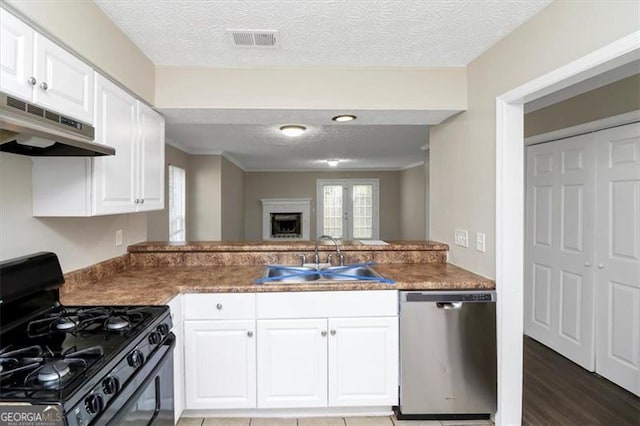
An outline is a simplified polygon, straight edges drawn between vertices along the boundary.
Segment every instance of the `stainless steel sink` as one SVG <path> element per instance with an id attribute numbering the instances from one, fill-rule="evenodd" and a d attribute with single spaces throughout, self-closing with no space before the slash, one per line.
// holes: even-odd
<path id="1" fill-rule="evenodd" d="M 372 269 L 368 264 L 356 264 L 355 265 L 333 266 L 304 266 L 282 265 L 265 265 L 263 277 L 257 280 L 258 283 L 268 284 L 299 283 L 308 283 L 312 282 L 321 283 L 347 281 L 367 281 L 393 283 L 393 281 L 385 278 Z"/>

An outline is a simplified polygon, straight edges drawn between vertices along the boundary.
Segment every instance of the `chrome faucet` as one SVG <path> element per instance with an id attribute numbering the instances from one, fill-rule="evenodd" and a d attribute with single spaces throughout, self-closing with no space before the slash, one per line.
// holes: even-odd
<path id="1" fill-rule="evenodd" d="M 344 266 L 344 255 L 341 253 L 338 241 L 331 236 L 327 235 L 322 235 L 318 237 L 315 243 L 314 258 L 317 267 L 319 267 L 320 260 L 319 256 L 318 247 L 318 243 L 322 240 L 327 239 L 331 240 L 334 244 L 336 249 L 336 254 L 340 262 L 340 266 Z M 331 254 L 328 258 L 329 264 L 331 261 Z"/>

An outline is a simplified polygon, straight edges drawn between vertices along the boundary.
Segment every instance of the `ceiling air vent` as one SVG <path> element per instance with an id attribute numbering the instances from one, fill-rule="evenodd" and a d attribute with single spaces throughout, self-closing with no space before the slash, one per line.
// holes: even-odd
<path id="1" fill-rule="evenodd" d="M 278 30 L 227 30 L 231 37 L 234 46 L 239 47 L 249 47 L 272 48 L 276 47 L 278 36 Z"/>

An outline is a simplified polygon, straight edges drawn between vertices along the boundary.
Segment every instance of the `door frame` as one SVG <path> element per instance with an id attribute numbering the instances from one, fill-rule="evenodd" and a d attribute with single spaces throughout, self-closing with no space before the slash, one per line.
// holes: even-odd
<path id="1" fill-rule="evenodd" d="M 525 228 L 524 187 L 524 104 L 634 60 L 640 58 L 640 31 L 636 31 L 582 57 L 496 97 L 496 276 L 497 308 L 498 384 L 498 401 L 495 419 L 497 424 L 520 424 L 522 420 L 523 333 L 524 245 Z"/>

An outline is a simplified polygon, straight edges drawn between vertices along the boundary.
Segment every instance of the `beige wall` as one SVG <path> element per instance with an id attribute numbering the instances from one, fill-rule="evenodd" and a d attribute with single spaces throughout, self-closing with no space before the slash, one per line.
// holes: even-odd
<path id="1" fill-rule="evenodd" d="M 245 240 L 262 240 L 262 209 L 261 198 L 312 198 L 310 231 L 312 239 L 316 237 L 316 179 L 373 178 L 379 178 L 380 202 L 380 239 L 399 239 L 401 235 L 399 215 L 400 197 L 400 172 L 392 171 L 388 172 L 245 172 L 244 178 Z"/>
<path id="2" fill-rule="evenodd" d="M 173 165 L 185 169 L 187 182 L 186 183 L 186 218 L 189 218 L 189 187 L 188 183 L 189 171 L 189 155 L 181 150 L 172 146 L 167 144 L 165 154 L 165 159 L 166 163 L 165 170 L 165 209 L 147 213 L 147 239 L 151 241 L 168 241 L 169 237 L 169 193 L 168 166 Z M 188 220 L 186 226 L 188 232 L 189 226 Z"/>
<path id="3" fill-rule="evenodd" d="M 486 276 L 495 277 L 495 100 L 497 96 L 589 53 L 637 30 L 640 24 L 640 3 L 615 1 L 583 2 L 556 1 L 506 37 L 468 66 L 468 110 L 438 126 L 431 127 L 430 138 L 430 195 L 431 238 L 451 244 L 449 261 Z M 468 229 L 471 237 L 477 232 L 486 232 L 486 253 L 476 252 L 473 237 L 467 249 L 453 245 L 454 228 Z"/>
<path id="4" fill-rule="evenodd" d="M 409 169 L 403 170 L 399 173 L 400 183 L 400 217 L 401 239 L 406 240 L 424 240 L 426 236 L 425 226 L 426 222 L 425 209 L 426 182 L 425 175 L 425 166 L 421 165 Z"/>
<path id="5" fill-rule="evenodd" d="M 192 155 L 189 160 L 189 174 L 187 178 L 187 184 L 189 188 L 189 197 L 187 238 L 192 241 L 213 240 L 220 240 L 222 236 L 221 227 L 221 163 L 222 157 L 218 155 Z"/>
<path id="6" fill-rule="evenodd" d="M 151 104 L 154 100 L 155 80 L 155 66 L 142 52 L 102 11 L 93 1 L 85 1 L 3 0 L 2 5 L 6 4 L 53 36 L 117 81 Z"/>
<path id="7" fill-rule="evenodd" d="M 221 215 L 222 227 L 221 234 L 223 240 L 244 240 L 244 198 L 243 194 L 244 186 L 244 171 L 224 157 L 221 158 Z"/>
<path id="8" fill-rule="evenodd" d="M 541 134 L 617 115 L 640 109 L 640 74 L 638 74 L 585 93 L 525 115 L 524 126 L 525 137 Z"/>
<path id="9" fill-rule="evenodd" d="M 279 69 L 241 69 L 195 68 L 158 66 L 156 70 L 156 105 L 160 108 L 232 108 L 371 109 L 386 110 L 407 109 L 464 110 L 466 106 L 466 74 L 464 68 L 440 69 L 323 69 L 319 68 Z"/>
<path id="10" fill-rule="evenodd" d="M 75 270 L 126 253 L 126 245 L 146 240 L 146 215 L 142 213 L 126 215 L 115 215 L 87 218 L 33 218 L 32 213 L 32 193 L 31 178 L 32 162 L 30 157 L 4 153 L 0 153 L 0 259 L 6 259 L 41 251 L 52 251 L 58 254 L 64 272 Z M 123 246 L 115 247 L 115 232 L 119 229 L 123 230 Z"/>

